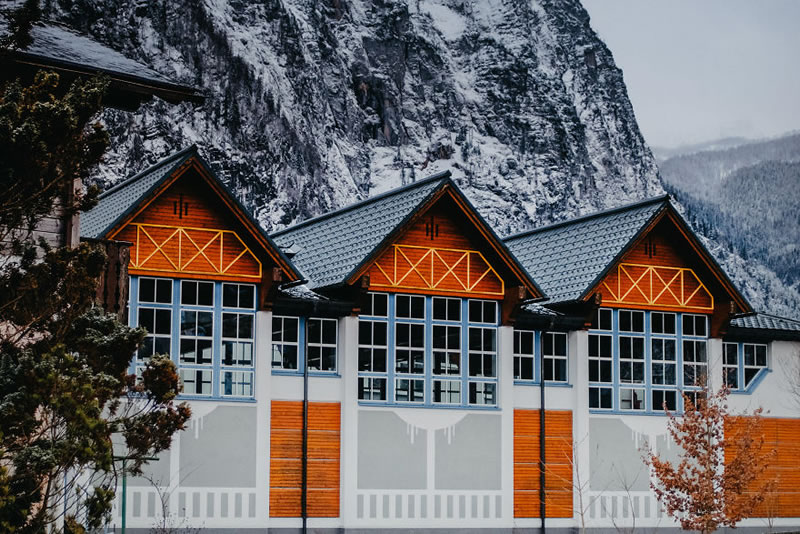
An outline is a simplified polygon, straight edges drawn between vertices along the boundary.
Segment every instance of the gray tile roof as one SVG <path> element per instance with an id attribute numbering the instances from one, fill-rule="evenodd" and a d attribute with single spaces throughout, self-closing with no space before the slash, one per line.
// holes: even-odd
<path id="1" fill-rule="evenodd" d="M 730 324 L 731 327 L 746 329 L 755 329 L 793 332 L 800 334 L 800 321 L 795 320 L 763 313 L 758 313 L 753 315 L 733 319 Z"/>
<path id="2" fill-rule="evenodd" d="M 197 155 L 197 147 L 193 145 L 162 160 L 151 167 L 113 187 L 101 194 L 98 204 L 80 217 L 80 232 L 82 237 L 93 238 L 102 238 L 117 222 L 123 218 L 139 203 L 140 199 L 146 195 L 186 161 L 191 157 Z"/>
<path id="3" fill-rule="evenodd" d="M 290 259 L 309 281 L 309 287 L 313 289 L 342 283 L 383 241 L 442 185 L 449 182 L 450 172 L 446 171 L 333 212 L 308 220 L 286 229 L 276 232 L 271 236 L 280 247 L 297 251 Z"/>
<path id="4" fill-rule="evenodd" d="M 506 245 L 550 299 L 548 304 L 579 299 L 627 246 L 662 209 L 669 204 L 668 196 L 664 195 L 631 204 L 510 236 L 504 239 Z"/>
<path id="5" fill-rule="evenodd" d="M 121 53 L 91 38 L 63 25 L 49 22 L 35 24 L 31 31 L 32 44 L 24 50 L 26 53 L 63 62 L 88 66 L 104 71 L 118 73 L 164 83 L 176 83 L 167 77 L 139 62 L 125 56 Z"/>

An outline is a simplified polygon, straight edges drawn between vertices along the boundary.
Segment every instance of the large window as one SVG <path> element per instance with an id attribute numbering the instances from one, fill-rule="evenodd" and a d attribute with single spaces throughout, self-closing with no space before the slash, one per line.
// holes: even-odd
<path id="1" fill-rule="evenodd" d="M 154 353 L 170 354 L 177 365 L 182 384 L 182 395 L 215 398 L 227 397 L 250 398 L 254 397 L 255 285 L 145 277 L 132 277 L 132 317 L 136 317 L 136 324 L 147 329 L 148 334 L 143 347 L 137 352 L 136 373 L 140 372 L 142 364 Z"/>
<path id="2" fill-rule="evenodd" d="M 336 319 L 309 318 L 308 323 L 308 364 L 310 370 L 335 373 L 337 370 L 337 337 L 338 323 Z"/>
<path id="3" fill-rule="evenodd" d="M 589 403 L 592 410 L 616 410 L 622 412 L 662 413 L 666 410 L 674 411 L 682 409 L 681 392 L 686 393 L 694 403 L 702 395 L 708 368 L 707 342 L 708 324 L 705 315 L 635 310 L 614 310 L 601 307 L 593 318 L 588 337 L 589 349 Z"/>
<path id="4" fill-rule="evenodd" d="M 364 400 L 383 401 L 387 400 L 389 374 L 388 361 L 388 351 L 389 347 L 388 334 L 389 323 L 388 294 L 369 294 L 367 304 L 362 310 L 359 322 L 358 368 L 359 372 L 358 385 L 358 398 Z"/>
<path id="5" fill-rule="evenodd" d="M 749 390 L 760 375 L 769 368 L 767 358 L 768 348 L 766 344 L 761 344 L 734 342 L 724 342 L 723 347 L 723 379 L 725 383 L 731 390 L 740 392 Z"/>
<path id="6" fill-rule="evenodd" d="M 559 332 L 543 332 L 514 329 L 514 379 L 519 383 L 539 384 L 541 375 L 548 383 L 568 383 L 568 373 L 567 334 Z"/>
<path id="7" fill-rule="evenodd" d="M 359 368 L 358 387 L 359 399 L 363 401 L 379 401 L 390 404 L 435 406 L 442 405 L 455 405 L 492 406 L 497 404 L 497 302 L 491 301 L 412 295 L 371 293 L 360 313 L 358 359 Z"/>
<path id="8" fill-rule="evenodd" d="M 272 323 L 272 369 L 298 370 L 299 338 L 299 318 L 295 317 L 273 316 Z"/>
<path id="9" fill-rule="evenodd" d="M 338 323 L 337 319 L 298 317 L 275 315 L 272 321 L 272 369 L 275 374 L 282 373 L 294 374 L 302 373 L 305 358 L 308 357 L 308 368 L 310 372 L 317 374 L 335 375 L 337 368 Z"/>
<path id="10" fill-rule="evenodd" d="M 613 408 L 613 373 L 613 367 L 612 336 L 604 334 L 589 334 L 588 341 L 589 391 L 589 407 L 597 409 L 609 409 Z"/>

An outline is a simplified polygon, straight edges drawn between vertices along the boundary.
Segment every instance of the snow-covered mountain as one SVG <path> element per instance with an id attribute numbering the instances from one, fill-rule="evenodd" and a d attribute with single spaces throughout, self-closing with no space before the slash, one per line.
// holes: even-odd
<path id="1" fill-rule="evenodd" d="M 144 167 L 167 152 L 196 141 L 224 176 L 241 191 L 265 227 L 278 227 L 449 167 L 487 218 L 503 233 L 661 192 L 656 166 L 636 123 L 621 74 L 609 51 L 590 28 L 588 15 L 577 0 L 263 0 L 50 0 L 48 13 L 149 64 L 158 70 L 204 89 L 210 97 L 201 109 L 152 104 L 135 114 L 109 112 L 106 118 L 115 140 L 102 177 L 109 182 Z"/>
<path id="2" fill-rule="evenodd" d="M 43 0 L 46 15 L 79 29 L 170 76 L 203 89 L 209 98 L 200 108 L 152 102 L 133 114 L 109 109 L 104 118 L 112 135 L 112 147 L 97 179 L 110 184 L 191 143 L 195 142 L 266 228 L 275 229 L 447 168 L 500 235 L 663 193 L 656 163 L 638 128 L 622 76 L 610 52 L 590 27 L 589 17 L 578 0 Z"/>

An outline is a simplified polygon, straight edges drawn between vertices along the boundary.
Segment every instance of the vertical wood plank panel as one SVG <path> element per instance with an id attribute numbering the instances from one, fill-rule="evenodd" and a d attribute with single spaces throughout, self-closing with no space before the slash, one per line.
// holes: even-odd
<path id="1" fill-rule="evenodd" d="M 271 408 L 270 467 L 270 517 L 301 517 L 302 461 L 302 416 L 303 404 L 299 401 L 272 401 Z M 340 461 L 340 403 L 310 402 L 309 407 L 308 459 L 308 517 L 339 517 Z"/>
<path id="2" fill-rule="evenodd" d="M 546 515 L 550 518 L 573 518 L 573 462 L 572 411 L 549 411 L 545 410 L 545 460 Z M 540 410 L 527 410 L 519 409 L 514 411 L 514 517 L 531 518 L 540 517 L 539 431 Z"/>

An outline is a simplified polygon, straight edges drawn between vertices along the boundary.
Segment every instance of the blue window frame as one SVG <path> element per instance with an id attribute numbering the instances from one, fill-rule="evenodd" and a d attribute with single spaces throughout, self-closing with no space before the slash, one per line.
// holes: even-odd
<path id="1" fill-rule="evenodd" d="M 499 316 L 496 301 L 417 295 L 370 293 L 359 317 L 358 375 L 358 397 L 360 401 L 395 405 L 433 407 L 493 407 L 497 405 L 497 331 Z"/>
<path id="2" fill-rule="evenodd" d="M 242 400 L 254 399 L 255 361 L 255 314 L 256 288 L 253 284 L 131 276 L 130 326 L 143 326 L 148 332 L 143 347 L 139 350 L 133 363 L 133 372 L 139 374 L 148 358 L 156 353 L 169 354 L 177 366 L 183 389 L 182 397 Z"/>
<path id="3" fill-rule="evenodd" d="M 735 393 L 750 393 L 758 384 L 769 369 L 768 352 L 768 346 L 763 344 L 740 342 L 723 342 L 723 382 Z"/>
<path id="4" fill-rule="evenodd" d="M 540 381 L 542 375 L 547 385 L 567 385 L 569 381 L 568 368 L 567 334 L 562 332 L 543 332 L 539 331 L 514 329 L 514 378 L 516 384 L 538 385 Z M 541 369 L 543 360 L 545 369 Z"/>
<path id="5" fill-rule="evenodd" d="M 591 411 L 611 411 L 621 413 L 663 414 L 665 408 L 670 411 L 682 411 L 681 393 L 686 394 L 694 403 L 703 393 L 702 385 L 707 377 L 708 355 L 707 351 L 708 319 L 705 315 L 652 311 L 600 308 L 594 316 L 588 333 L 589 407 Z"/>
<path id="6" fill-rule="evenodd" d="M 282 374 L 293 375 L 302 374 L 305 363 L 307 348 L 309 372 L 316 376 L 337 376 L 338 328 L 338 320 L 330 318 L 314 318 L 274 315 L 272 319 L 272 357 L 271 361 L 272 373 L 278 375 Z"/>

